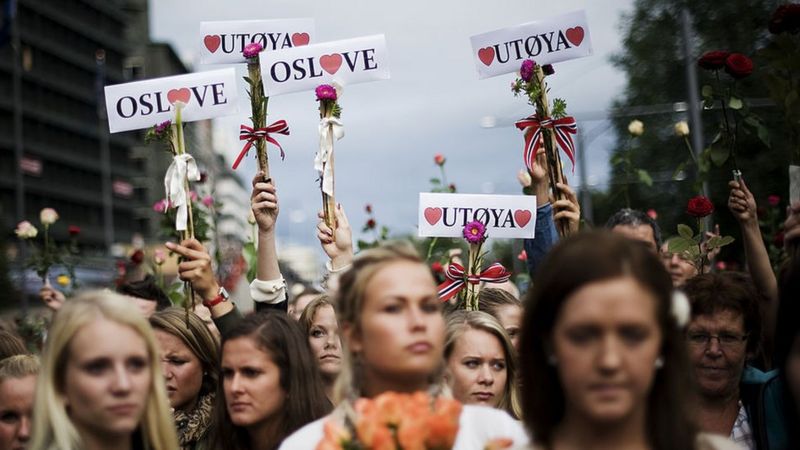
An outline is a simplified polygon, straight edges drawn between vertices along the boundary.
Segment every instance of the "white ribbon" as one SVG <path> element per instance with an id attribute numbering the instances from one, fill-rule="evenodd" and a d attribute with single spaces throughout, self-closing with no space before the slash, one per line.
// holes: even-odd
<path id="1" fill-rule="evenodd" d="M 194 181 L 200 180 L 200 174 L 195 161 L 191 155 L 185 153 L 183 154 L 175 155 L 166 173 L 164 181 L 166 196 L 168 202 L 165 206 L 165 212 L 171 206 L 177 208 L 176 223 L 176 230 L 183 231 L 187 229 L 189 194 L 185 189 L 185 180 L 187 179 Z"/>
<path id="2" fill-rule="evenodd" d="M 326 117 L 321 120 L 319 125 L 320 145 L 319 151 L 315 154 L 314 167 L 320 174 L 322 178 L 322 191 L 329 195 L 333 195 L 333 175 L 331 165 L 327 164 L 333 151 L 334 136 L 338 140 L 344 136 L 344 127 L 340 120 L 334 117 Z"/>

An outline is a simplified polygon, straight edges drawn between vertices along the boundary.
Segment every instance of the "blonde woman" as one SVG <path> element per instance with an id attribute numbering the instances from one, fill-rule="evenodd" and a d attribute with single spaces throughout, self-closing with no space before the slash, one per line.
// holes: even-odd
<path id="1" fill-rule="evenodd" d="M 333 398 L 333 389 L 342 366 L 342 350 L 338 324 L 334 307 L 325 294 L 308 304 L 300 317 L 299 322 L 307 338 L 323 379 L 325 392 L 328 398 Z"/>
<path id="2" fill-rule="evenodd" d="M 504 410 L 517 419 L 521 417 L 516 380 L 516 352 L 507 334 L 501 324 L 495 318 L 484 312 L 459 310 L 451 313 L 447 316 L 447 334 L 444 353 L 446 368 L 445 378 L 454 398 L 465 404 L 476 404 Z"/>
<path id="3" fill-rule="evenodd" d="M 359 397 L 371 398 L 390 391 L 405 393 L 424 391 L 439 395 L 442 380 L 445 337 L 445 324 L 435 282 L 428 268 L 409 244 L 391 244 L 361 252 L 353 261 L 352 267 L 342 274 L 334 302 L 341 331 L 344 359 L 334 396 L 339 406 L 333 415 L 305 426 L 284 441 L 282 449 L 315 448 L 322 438 L 324 421 L 329 419 L 344 425 L 345 413 Z M 462 408 L 454 450 L 481 449 L 487 441 L 497 438 L 510 438 L 515 445 L 526 445 L 528 440 L 521 426 L 505 412 L 490 408 L 467 405 Z"/>
<path id="4" fill-rule="evenodd" d="M 30 448 L 34 450 L 86 450 L 113 449 L 126 450 L 144 448 L 155 450 L 175 450 L 178 446 L 161 370 L 158 350 L 151 327 L 134 305 L 123 297 L 108 291 L 92 291 L 67 302 L 54 317 L 42 357 L 42 366 L 37 383 L 33 434 Z"/>

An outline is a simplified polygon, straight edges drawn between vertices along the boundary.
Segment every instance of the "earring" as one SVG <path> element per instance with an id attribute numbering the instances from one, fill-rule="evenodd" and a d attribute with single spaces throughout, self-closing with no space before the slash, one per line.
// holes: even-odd
<path id="1" fill-rule="evenodd" d="M 656 369 L 659 369 L 663 367 L 664 366 L 664 362 L 663 358 L 659 356 L 655 361 L 654 365 Z"/>
<path id="2" fill-rule="evenodd" d="M 547 361 L 549 365 L 554 366 L 556 366 L 558 362 L 558 361 L 555 355 L 554 354 L 550 354 L 548 357 Z"/>

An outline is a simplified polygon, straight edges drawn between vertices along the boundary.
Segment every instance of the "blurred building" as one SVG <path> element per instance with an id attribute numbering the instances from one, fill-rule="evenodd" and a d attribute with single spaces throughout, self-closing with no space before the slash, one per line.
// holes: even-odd
<path id="1" fill-rule="evenodd" d="M 111 241 L 130 240 L 133 235 L 146 230 L 147 220 L 136 215 L 136 208 L 145 200 L 145 192 L 134 188 L 133 180 L 144 175 L 143 161 L 131 158 L 131 150 L 139 142 L 135 134 L 109 135 L 102 102 L 98 95 L 103 85 L 123 82 L 127 79 L 124 67 L 131 46 L 119 31 L 129 27 L 130 17 L 122 0 L 65 0 L 56 2 L 39 0 L 5 1 L 4 22 L 8 24 L 0 52 L 0 225 L 9 233 L 17 221 L 27 218 L 36 224 L 39 209 L 53 206 L 61 215 L 61 223 L 53 231 L 57 237 L 66 235 L 66 223 L 82 227 L 82 240 L 88 248 L 105 249 Z M 16 4 L 16 20 L 9 15 Z M 140 35 L 138 39 L 146 40 L 148 35 Z"/>

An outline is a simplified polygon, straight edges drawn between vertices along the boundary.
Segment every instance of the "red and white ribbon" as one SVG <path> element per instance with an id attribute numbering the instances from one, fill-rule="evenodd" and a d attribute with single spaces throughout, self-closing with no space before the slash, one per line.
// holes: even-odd
<path id="1" fill-rule="evenodd" d="M 544 129 L 550 129 L 554 131 L 558 146 L 564 151 L 572 163 L 572 168 L 574 173 L 575 160 L 574 158 L 575 150 L 574 143 L 571 134 L 577 134 L 577 125 L 574 117 L 568 116 L 558 119 L 545 118 L 541 120 L 535 114 L 524 119 L 519 120 L 515 124 L 517 128 L 526 132 L 529 128 L 533 131 L 526 136 L 524 156 L 525 164 L 529 171 L 532 171 L 535 163 L 537 153 L 542 144 L 541 139 Z"/>
<path id="2" fill-rule="evenodd" d="M 281 157 L 284 160 L 285 154 L 281 146 L 270 134 L 277 134 L 288 135 L 290 134 L 287 122 L 284 120 L 279 120 L 267 127 L 255 129 L 245 125 L 240 125 L 240 140 L 247 141 L 245 145 L 236 159 L 232 167 L 235 171 L 243 158 L 249 151 L 256 141 L 260 140 L 264 140 L 275 145 L 280 149 Z"/>
<path id="3" fill-rule="evenodd" d="M 500 263 L 495 263 L 479 274 L 475 275 L 466 274 L 465 268 L 456 263 L 451 263 L 445 273 L 447 280 L 438 286 L 438 293 L 439 299 L 443 302 L 449 300 L 465 287 L 467 283 L 474 284 L 479 284 L 480 282 L 501 283 L 509 280 L 511 273 L 504 268 Z"/>

